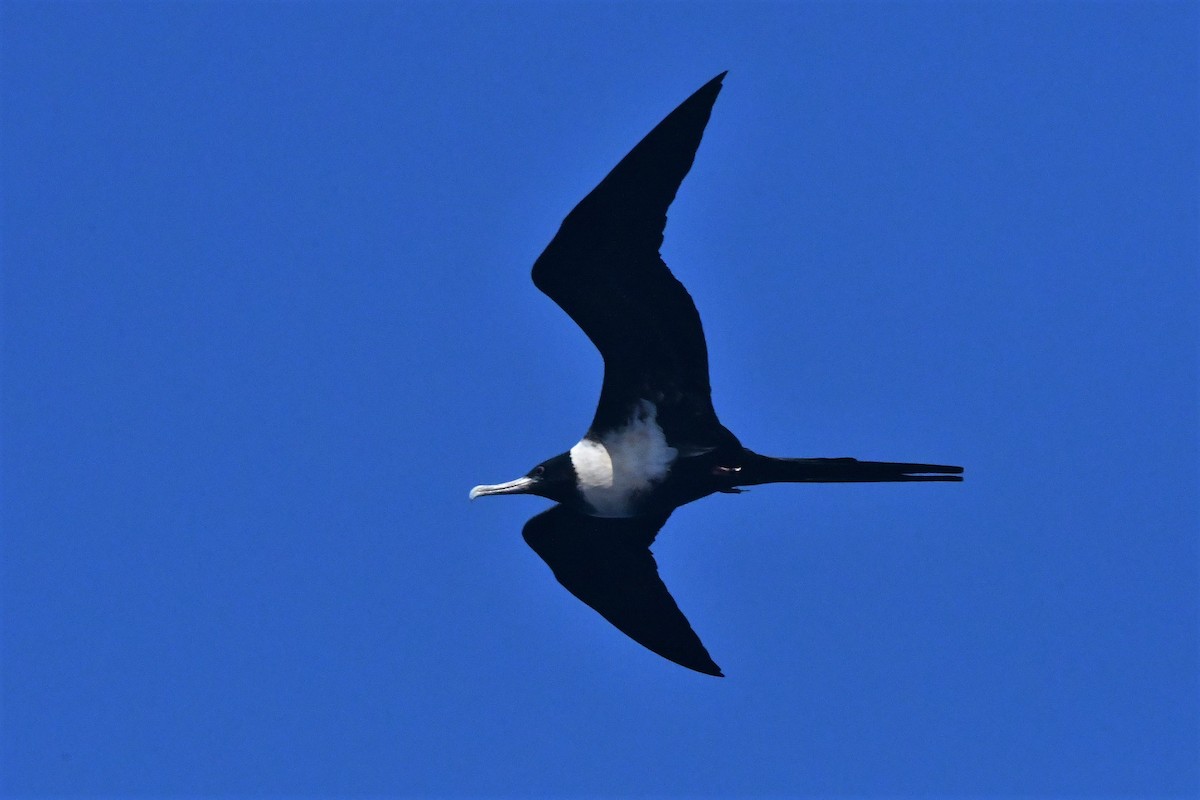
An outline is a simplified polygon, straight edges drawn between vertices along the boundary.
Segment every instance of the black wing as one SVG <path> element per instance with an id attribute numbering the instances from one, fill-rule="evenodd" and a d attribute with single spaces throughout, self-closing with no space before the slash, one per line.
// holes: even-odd
<path id="1" fill-rule="evenodd" d="M 707 351 L 700 319 L 690 295 L 664 264 L 659 253 L 669 205 L 690 168 L 720 87 L 724 72 L 694 93 L 652 130 L 566 218 L 557 234 L 533 266 L 533 282 L 577 323 L 600 351 L 606 365 L 603 386 L 592 430 L 604 431 L 623 424 L 640 398 L 657 403 L 660 423 L 671 439 L 671 427 L 690 433 L 711 431 L 717 439 L 720 426 L 711 403 Z"/>
<path id="2" fill-rule="evenodd" d="M 713 676 L 723 676 L 662 582 L 649 546 L 667 517 L 622 519 L 608 519 L 586 516 L 559 504 L 528 521 L 523 530 L 525 541 L 549 566 L 561 584 L 624 633 L 652 651 L 682 666 Z"/>

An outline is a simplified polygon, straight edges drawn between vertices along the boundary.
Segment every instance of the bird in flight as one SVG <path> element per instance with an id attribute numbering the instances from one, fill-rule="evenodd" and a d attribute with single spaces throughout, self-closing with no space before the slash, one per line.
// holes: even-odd
<path id="1" fill-rule="evenodd" d="M 718 419 L 712 404 L 706 343 L 698 312 L 688 292 L 669 270 L 660 256 L 667 211 L 693 160 L 726 72 L 721 73 L 690 96 L 642 139 L 569 214 L 532 269 L 533 282 L 577 323 L 603 356 L 604 374 L 598 406 L 586 435 L 568 451 L 543 462 L 515 481 L 473 487 L 469 498 L 507 494 L 536 494 L 558 503 L 525 523 L 523 537 L 565 588 L 638 643 L 679 665 L 713 676 L 723 675 L 662 582 L 650 546 L 675 508 L 718 492 L 739 493 L 743 487 L 769 483 L 961 481 L 961 466 L 865 461 L 848 458 L 776 458 L 748 450 Z"/>

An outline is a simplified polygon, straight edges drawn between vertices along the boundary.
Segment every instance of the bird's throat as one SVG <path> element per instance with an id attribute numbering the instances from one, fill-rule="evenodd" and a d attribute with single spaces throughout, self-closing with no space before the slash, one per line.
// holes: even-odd
<path id="1" fill-rule="evenodd" d="M 597 517 L 634 517 L 641 511 L 641 499 L 666 478 L 679 452 L 669 445 L 657 418 L 657 407 L 652 403 L 642 399 L 633 410 L 627 423 L 619 428 L 599 434 L 592 432 L 570 450 L 570 456 L 576 475 L 578 490 Z"/>

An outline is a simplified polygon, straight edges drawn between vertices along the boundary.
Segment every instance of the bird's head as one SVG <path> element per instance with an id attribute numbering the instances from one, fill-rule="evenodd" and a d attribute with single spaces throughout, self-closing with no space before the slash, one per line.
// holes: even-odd
<path id="1" fill-rule="evenodd" d="M 473 488 L 468 495 L 471 500 L 483 496 L 509 494 L 535 494 L 562 503 L 574 503 L 578 494 L 575 471 L 569 454 L 563 453 L 537 465 L 525 475 L 509 482 L 492 485 L 480 485 Z"/>

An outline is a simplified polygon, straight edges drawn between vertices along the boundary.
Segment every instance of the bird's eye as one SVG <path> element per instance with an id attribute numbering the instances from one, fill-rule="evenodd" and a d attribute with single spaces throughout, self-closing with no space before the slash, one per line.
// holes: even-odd
<path id="1" fill-rule="evenodd" d="M 539 465 L 533 470 L 532 475 L 534 477 L 540 477 L 544 474 L 545 470 L 544 466 Z"/>

